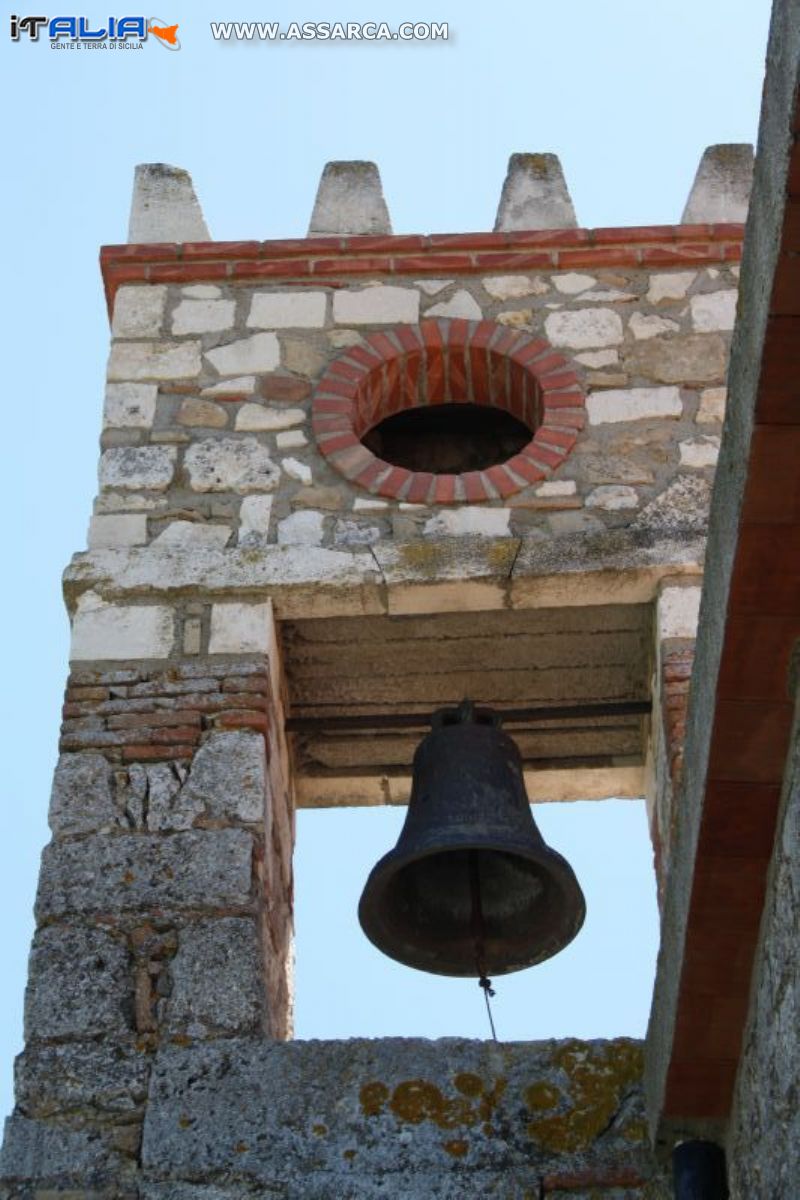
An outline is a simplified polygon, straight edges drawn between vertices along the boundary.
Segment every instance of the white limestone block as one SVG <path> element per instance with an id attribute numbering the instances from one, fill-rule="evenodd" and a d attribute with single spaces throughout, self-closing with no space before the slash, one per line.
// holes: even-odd
<path id="1" fill-rule="evenodd" d="M 288 476 L 296 481 L 307 485 L 311 483 L 313 478 L 311 469 L 308 465 L 292 457 L 281 460 L 281 466 L 283 470 Z"/>
<path id="2" fill-rule="evenodd" d="M 81 595 L 73 618 L 70 657 L 72 661 L 139 659 L 161 659 L 169 656 L 174 642 L 174 612 L 168 606 L 142 605 L 129 606 L 105 603 L 93 590 Z"/>
<path id="3" fill-rule="evenodd" d="M 388 506 L 388 502 L 383 500 L 357 497 L 354 502 L 353 507 L 353 511 L 360 511 L 364 512 L 385 510 Z"/>
<path id="4" fill-rule="evenodd" d="M 560 162 L 556 155 L 547 153 L 517 153 L 510 156 L 495 223 L 495 231 L 568 228 L 576 227 L 577 221 Z"/>
<path id="5" fill-rule="evenodd" d="M 95 549 L 145 544 L 147 540 L 147 518 L 145 513 L 121 513 L 109 515 L 93 515 L 90 520 L 88 536 L 88 549 Z"/>
<path id="6" fill-rule="evenodd" d="M 585 502 L 587 507 L 599 508 L 610 511 L 633 508 L 637 507 L 639 502 L 638 494 L 634 488 L 624 485 L 601 485 L 592 490 L 588 495 Z"/>
<path id="7" fill-rule="evenodd" d="M 631 315 L 628 326 L 635 339 L 642 340 L 679 330 L 680 326 L 678 322 L 655 315 L 646 315 L 636 312 Z"/>
<path id="8" fill-rule="evenodd" d="M 436 514 L 428 520 L 423 528 L 424 535 L 430 537 L 471 535 L 476 536 L 497 537 L 508 536 L 509 532 L 510 508 L 486 508 L 470 506 L 472 507 L 445 509 Z"/>
<path id="9" fill-rule="evenodd" d="M 680 454 L 680 465 L 693 468 L 701 468 L 715 465 L 719 456 L 720 438 L 711 436 L 704 436 L 680 442 L 679 446 Z"/>
<path id="10" fill-rule="evenodd" d="M 697 272 L 674 272 L 653 274 L 650 278 L 650 283 L 646 299 L 652 304 L 656 304 L 664 300 L 682 300 L 686 295 L 689 288 L 697 277 Z"/>
<path id="11" fill-rule="evenodd" d="M 252 394 L 256 391 L 257 382 L 255 376 L 250 375 L 226 379 L 211 386 L 202 389 L 200 395 L 204 397 L 213 397 L 214 395 L 235 393 Z"/>
<path id="12" fill-rule="evenodd" d="M 280 348 L 276 333 L 264 332 L 216 348 L 207 352 L 206 358 L 220 375 L 234 376 L 271 371 L 280 366 Z"/>
<path id="13" fill-rule="evenodd" d="M 247 327 L 265 329 L 292 328 L 321 328 L 325 325 L 326 309 L 326 294 L 322 291 L 300 292 L 277 291 L 257 293 L 253 295 L 250 311 L 247 321 Z"/>
<path id="14" fill-rule="evenodd" d="M 616 365 L 619 361 L 619 353 L 615 350 L 599 350 L 574 355 L 576 361 L 593 369 L 596 369 L 611 365 Z"/>
<path id="15" fill-rule="evenodd" d="M 195 340 L 176 343 L 164 341 L 148 342 L 116 342 L 112 344 L 108 365 L 107 376 L 110 381 L 171 380 L 194 378 L 200 374 L 201 366 L 200 342 Z"/>
<path id="16" fill-rule="evenodd" d="M 220 298 L 222 294 L 222 289 L 214 285 L 202 284 L 188 285 L 181 289 L 181 295 L 187 299 L 210 300 Z"/>
<path id="17" fill-rule="evenodd" d="M 159 285 L 146 285 L 142 286 L 128 285 L 119 288 L 114 299 L 112 333 L 114 337 L 127 338 L 136 338 L 157 337 L 160 333 L 167 293 L 167 287 Z"/>
<path id="18" fill-rule="evenodd" d="M 701 588 L 697 586 L 665 586 L 658 597 L 657 608 L 657 626 L 659 639 L 664 640 L 668 638 L 694 638 L 696 634 L 701 596 Z"/>
<path id="19" fill-rule="evenodd" d="M 420 295 L 417 290 L 393 285 L 378 285 L 354 291 L 341 290 L 335 293 L 333 299 L 333 316 L 336 323 L 358 325 L 396 323 L 417 323 L 419 319 Z"/>
<path id="20" fill-rule="evenodd" d="M 599 308 L 584 308 L 550 313 L 546 319 L 545 324 L 547 335 L 553 345 L 579 349 L 616 345 L 623 341 L 623 325 L 619 314 L 611 310 Z"/>
<path id="21" fill-rule="evenodd" d="M 210 236 L 189 174 L 183 169 L 160 163 L 142 164 L 136 166 L 127 242 L 136 243 L 210 241 Z"/>
<path id="22" fill-rule="evenodd" d="M 110 383 L 106 385 L 103 418 L 104 428 L 148 428 L 152 426 L 155 413 L 158 389 L 156 384 L 128 383 Z"/>
<path id="23" fill-rule="evenodd" d="M 548 481 L 541 484 L 535 489 L 535 495 L 542 497 L 562 497 L 575 495 L 577 490 L 577 483 L 573 480 L 564 480 L 562 481 Z"/>
<path id="24" fill-rule="evenodd" d="M 318 188 L 308 231 L 309 237 L 330 234 L 391 234 L 391 224 L 378 169 L 374 163 L 363 161 L 332 161 L 325 164 Z"/>
<path id="25" fill-rule="evenodd" d="M 547 284 L 543 280 L 530 278 L 524 275 L 506 275 L 502 276 L 487 277 L 483 281 L 483 286 L 489 295 L 498 300 L 502 301 L 519 298 L 531 295 L 545 295 L 549 289 Z"/>
<path id="26" fill-rule="evenodd" d="M 586 406 L 590 424 L 595 425 L 659 418 L 677 418 L 681 416 L 683 409 L 679 388 L 674 386 L 650 388 L 612 389 L 593 392 L 587 397 Z"/>
<path id="27" fill-rule="evenodd" d="M 308 444 L 308 440 L 302 430 L 287 430 L 276 435 L 276 445 L 280 450 L 296 448 L 300 448 Z"/>
<path id="28" fill-rule="evenodd" d="M 188 475 L 190 488 L 196 492 L 230 491 L 235 492 L 270 492 L 276 488 L 280 477 L 280 470 L 270 457 L 268 450 L 252 437 L 242 439 L 226 438 L 209 438 L 195 443 L 188 448 L 183 464 Z"/>
<path id="29" fill-rule="evenodd" d="M 597 282 L 596 277 L 581 273 L 569 272 L 564 274 L 552 276 L 552 282 L 559 292 L 566 295 L 577 295 L 592 288 Z"/>
<path id="30" fill-rule="evenodd" d="M 586 298 L 596 302 L 603 302 L 620 303 L 632 301 L 638 299 L 635 293 L 627 292 L 614 288 L 607 288 L 594 291 Z"/>
<path id="31" fill-rule="evenodd" d="M 172 331 L 173 335 L 222 331 L 233 328 L 236 303 L 232 300 L 205 300 L 187 299 L 180 302 L 172 314 Z"/>
<path id="32" fill-rule="evenodd" d="M 298 510 L 278 523 L 277 530 L 278 543 L 282 545 L 321 545 L 324 537 L 324 513 L 312 510 Z"/>
<path id="33" fill-rule="evenodd" d="M 693 327 L 697 332 L 708 332 L 733 329 L 735 320 L 738 292 L 734 289 L 727 289 L 722 291 L 698 294 L 691 297 L 690 305 Z"/>
<path id="34" fill-rule="evenodd" d="M 209 650 L 210 654 L 265 653 L 269 650 L 270 636 L 271 605 L 267 603 L 255 604 L 225 603 L 212 605 Z"/>
<path id="35" fill-rule="evenodd" d="M 139 447 L 118 447 L 105 450 L 100 458 L 99 479 L 101 488 L 116 488 L 132 490 L 145 490 L 164 491 L 169 487 L 174 475 L 177 456 L 176 446 L 154 445 Z"/>
<path id="36" fill-rule="evenodd" d="M 700 403 L 695 423 L 701 424 L 721 422 L 724 420 L 727 397 L 727 389 L 722 387 L 704 389 L 700 394 Z"/>
<path id="37" fill-rule="evenodd" d="M 306 418 L 305 412 L 298 408 L 269 408 L 261 404 L 251 403 L 244 403 L 237 414 L 235 426 L 236 430 L 259 432 L 269 432 L 286 429 L 304 422 Z"/>
<path id="38" fill-rule="evenodd" d="M 461 318 L 469 320 L 481 320 L 483 313 L 475 298 L 465 289 L 460 289 L 448 300 L 434 305 L 426 310 L 425 317 L 438 317 Z"/>
<path id="39" fill-rule="evenodd" d="M 152 545 L 162 548 L 172 547 L 181 548 L 223 548 L 227 543 L 232 533 L 229 526 L 218 524 L 205 524 L 193 521 L 177 520 L 167 525 L 153 541 Z"/>
<path id="40" fill-rule="evenodd" d="M 267 544 L 273 497 L 269 495 L 255 495 L 244 498 L 240 508 L 240 521 L 238 537 L 238 545 L 263 545 Z"/>

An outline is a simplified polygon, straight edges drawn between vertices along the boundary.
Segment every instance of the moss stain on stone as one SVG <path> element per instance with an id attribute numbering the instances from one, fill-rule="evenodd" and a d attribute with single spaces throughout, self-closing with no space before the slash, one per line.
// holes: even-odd
<path id="1" fill-rule="evenodd" d="M 440 553 L 435 543 L 425 542 L 403 542 L 398 547 L 400 561 L 407 567 L 428 573 L 432 573 L 439 563 Z"/>
<path id="2" fill-rule="evenodd" d="M 445 1140 L 441 1143 L 445 1152 L 456 1158 L 463 1158 L 468 1153 L 469 1145 L 465 1140 L 461 1139 Z"/>
<path id="3" fill-rule="evenodd" d="M 312 1131 L 314 1135 L 320 1137 L 325 1136 L 328 1132 L 328 1128 L 325 1124 L 317 1123 L 312 1126 Z"/>
<path id="4" fill-rule="evenodd" d="M 526 1106 L 534 1113 L 559 1105 L 560 1111 L 547 1115 L 538 1115 L 528 1123 L 527 1131 L 530 1137 L 552 1152 L 571 1152 L 587 1148 L 613 1118 L 625 1090 L 641 1078 L 643 1063 L 641 1044 L 621 1040 L 608 1043 L 593 1053 L 587 1053 L 587 1046 L 577 1041 L 570 1041 L 559 1047 L 554 1054 L 554 1064 L 564 1072 L 571 1084 L 570 1097 L 560 1097 L 551 1104 L 543 1104 L 549 1097 L 548 1084 L 533 1084 L 525 1093 Z M 623 1136 L 636 1139 L 623 1131 Z"/>
<path id="5" fill-rule="evenodd" d="M 343 1151 L 341 1156 L 348 1161 L 352 1161 L 356 1158 L 357 1154 L 357 1150 L 351 1148 Z"/>
<path id="6" fill-rule="evenodd" d="M 389 1089 L 382 1082 L 374 1081 L 364 1085 L 360 1091 L 360 1101 L 362 1110 L 365 1116 L 372 1117 L 380 1114 L 389 1096 Z"/>
<path id="7" fill-rule="evenodd" d="M 482 1081 L 478 1075 L 465 1072 L 457 1074 L 454 1078 L 454 1084 L 457 1090 L 466 1096 L 474 1098 L 478 1096 L 482 1093 L 483 1087 Z"/>

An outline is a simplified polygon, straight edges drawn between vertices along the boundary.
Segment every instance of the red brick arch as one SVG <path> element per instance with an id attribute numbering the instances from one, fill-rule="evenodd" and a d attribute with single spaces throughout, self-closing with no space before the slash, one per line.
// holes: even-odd
<path id="1" fill-rule="evenodd" d="M 577 376 L 564 356 L 554 352 L 547 341 L 492 322 L 438 319 L 370 334 L 363 345 L 351 347 L 332 361 L 316 388 L 312 409 L 313 429 L 321 452 L 338 472 L 375 495 L 420 503 L 480 502 L 505 497 L 546 478 L 564 462 L 585 422 L 584 395 Z M 404 409 L 442 403 L 470 403 L 495 406 L 511 413 L 532 431 L 531 441 L 516 455 L 500 465 L 458 475 L 415 472 L 379 459 L 362 444 L 361 438 L 380 421 Z"/>

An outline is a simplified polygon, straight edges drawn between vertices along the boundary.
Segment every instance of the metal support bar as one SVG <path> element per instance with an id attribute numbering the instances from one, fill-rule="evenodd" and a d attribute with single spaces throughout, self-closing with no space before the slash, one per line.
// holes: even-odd
<path id="1" fill-rule="evenodd" d="M 427 729 L 431 722 L 431 715 L 423 713 L 337 715 L 288 717 L 285 726 L 288 732 L 399 729 Z M 584 704 L 521 708 L 494 711 L 504 724 L 533 723 L 563 718 L 578 719 L 590 719 L 611 716 L 630 716 L 649 715 L 652 705 L 650 700 L 640 700 Z M 485 710 L 476 705 L 475 713 L 480 714 Z"/>

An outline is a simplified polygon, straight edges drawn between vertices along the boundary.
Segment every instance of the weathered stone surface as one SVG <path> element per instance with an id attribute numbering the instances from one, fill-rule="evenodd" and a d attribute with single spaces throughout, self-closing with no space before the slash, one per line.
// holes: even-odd
<path id="1" fill-rule="evenodd" d="M 115 294 L 112 327 L 113 337 L 130 338 L 157 337 L 160 332 L 167 292 L 166 286 L 149 285 L 149 286 L 121 286 Z"/>
<path id="2" fill-rule="evenodd" d="M 242 502 L 240 510 L 240 522 L 238 536 L 238 545 L 243 546 L 251 546 L 266 545 L 268 537 L 273 497 L 264 495 L 246 497 Z"/>
<path id="3" fill-rule="evenodd" d="M 250 491 L 272 492 L 277 485 L 281 473 L 270 457 L 268 450 L 252 437 L 239 439 L 225 438 L 202 440 L 190 446 L 185 455 L 184 464 L 191 489 L 196 492 L 217 491 L 245 492 Z"/>
<path id="4" fill-rule="evenodd" d="M 181 791 L 186 775 L 186 768 L 176 763 L 133 763 L 128 772 L 128 784 L 123 794 L 126 811 L 134 824 L 152 832 L 186 830 L 191 828 L 195 819 L 202 811 L 202 805 L 188 795 L 184 796 Z"/>
<path id="5" fill-rule="evenodd" d="M 507 275 L 503 276 L 488 277 L 483 280 L 483 286 L 489 295 L 498 300 L 503 301 L 533 295 L 545 295 L 549 289 L 546 283 L 538 278 L 534 279 L 524 275 Z"/>
<path id="6" fill-rule="evenodd" d="M 697 272 L 678 271 L 661 274 L 655 274 L 650 277 L 650 286 L 646 298 L 652 305 L 663 301 L 679 300 L 684 298 L 697 276 Z"/>
<path id="7" fill-rule="evenodd" d="M 184 1048 L 164 1047 L 157 1056 L 141 1154 L 145 1170 L 177 1182 L 234 1172 L 238 1183 L 273 1188 L 290 1200 L 320 1200 L 344 1192 L 357 1200 L 393 1196 L 445 1199 L 488 1194 L 500 1181 L 510 1196 L 539 1188 L 540 1177 L 557 1165 L 561 1172 L 614 1167 L 648 1177 L 655 1172 L 642 1132 L 641 1045 L 631 1041 L 504 1044 L 448 1039 L 437 1043 L 405 1038 L 370 1041 L 271 1043 L 259 1040 L 227 1039 Z"/>
<path id="8" fill-rule="evenodd" d="M 214 285 L 204 284 L 196 284 L 183 287 L 181 291 L 182 296 L 188 299 L 207 300 L 211 300 L 220 298 L 222 294 L 221 288 Z"/>
<path id="9" fill-rule="evenodd" d="M 611 389 L 592 393 L 588 397 L 586 403 L 590 424 L 595 425 L 634 421 L 656 418 L 674 418 L 682 416 L 683 407 L 678 387 L 659 387 L 652 388 Z"/>
<path id="10" fill-rule="evenodd" d="M 267 799 L 267 789 L 264 739 L 260 734 L 246 730 L 212 733 L 195 754 L 188 779 L 184 785 L 178 801 L 214 818 L 253 823 L 264 822 Z"/>
<path id="11" fill-rule="evenodd" d="M 679 446 L 681 465 L 696 468 L 715 466 L 719 455 L 720 443 L 719 437 L 705 436 L 682 441 Z"/>
<path id="12" fill-rule="evenodd" d="M 381 531 L 378 526 L 365 524 L 358 521 L 340 520 L 335 523 L 334 534 L 334 545 L 372 545 L 381 539 Z"/>
<path id="13" fill-rule="evenodd" d="M 141 1111 L 145 1099 L 152 1058 L 138 1050 L 133 1037 L 115 1036 L 113 1041 L 99 1042 L 84 1041 L 59 1044 L 29 1044 L 15 1063 L 16 1102 L 28 1115 L 39 1118 L 80 1109 L 115 1115 Z"/>
<path id="14" fill-rule="evenodd" d="M 535 494 L 540 497 L 563 497 L 576 495 L 577 486 L 574 480 L 561 480 L 559 481 L 548 481 L 537 486 L 535 490 Z"/>
<path id="15" fill-rule="evenodd" d="M 87 751 L 61 755 L 56 766 L 50 800 L 49 825 L 55 836 L 108 830 L 120 825 L 120 814 L 114 804 L 113 787 L 113 774 L 110 764 L 101 754 Z"/>
<path id="16" fill-rule="evenodd" d="M 597 308 L 582 308 L 582 309 L 555 312 L 548 315 L 545 322 L 546 335 L 554 345 L 579 349 L 620 344 L 623 339 L 623 328 L 620 316 L 612 310 Z"/>
<path id="17" fill-rule="evenodd" d="M 391 226 L 389 214 L 384 198 L 378 167 L 372 161 L 329 161 L 324 167 L 317 192 L 308 232 L 309 237 L 330 234 L 391 234 Z"/>
<path id="18" fill-rule="evenodd" d="M 424 294 L 430 296 L 436 295 L 450 286 L 455 282 L 453 279 L 429 279 L 414 281 L 415 286 L 419 287 Z"/>
<path id="19" fill-rule="evenodd" d="M 657 623 L 658 635 L 661 640 L 672 638 L 693 639 L 696 635 L 701 594 L 701 587 L 694 585 L 680 586 L 669 586 L 662 588 L 658 598 L 657 611 Z"/>
<path id="20" fill-rule="evenodd" d="M 633 508 L 637 507 L 639 500 L 638 495 L 634 488 L 623 485 L 602 485 L 592 490 L 586 497 L 586 506 L 592 508 L 599 508 L 610 511 Z"/>
<path id="21" fill-rule="evenodd" d="M 636 519 L 635 525 L 668 535 L 683 531 L 702 535 L 707 531 L 711 489 L 709 481 L 702 476 L 684 476 L 679 477 L 644 507 Z"/>
<path id="22" fill-rule="evenodd" d="M 324 537 L 324 531 L 325 513 L 310 510 L 299 510 L 278 523 L 277 534 L 279 545 L 321 545 Z"/>
<path id="23" fill-rule="evenodd" d="M 101 1187 L 107 1183 L 115 1183 L 123 1178 L 125 1160 L 110 1147 L 112 1133 L 107 1130 L 77 1130 L 13 1115 L 6 1120 L 4 1141 L 0 1158 L 0 1178 L 4 1181 L 33 1182 L 40 1188 L 50 1182 L 58 1186 L 51 1194 L 38 1190 L 34 1194 L 37 1200 L 53 1200 L 58 1193 L 65 1195 L 62 1184 L 73 1183 L 79 1186 L 69 1199 L 87 1196 L 86 1187 Z"/>
<path id="24" fill-rule="evenodd" d="M 738 294 L 735 288 L 716 292 L 698 294 L 691 297 L 690 305 L 693 327 L 699 332 L 708 332 L 733 329 L 735 320 Z"/>
<path id="25" fill-rule="evenodd" d="M 578 224 L 559 158 L 551 153 L 515 153 L 510 156 L 494 226 L 495 232 L 536 229 L 573 228 Z"/>
<path id="26" fill-rule="evenodd" d="M 221 375 L 236 376 L 274 370 L 280 364 L 280 349 L 277 337 L 274 333 L 267 332 L 256 334 L 206 352 L 206 358 Z"/>
<path id="27" fill-rule="evenodd" d="M 281 461 L 281 467 L 286 474 L 291 478 L 305 485 L 311 485 L 313 478 L 312 470 L 309 465 L 293 457 L 289 457 Z"/>
<path id="28" fill-rule="evenodd" d="M 308 445 L 308 439 L 302 430 L 293 429 L 276 433 L 276 445 L 279 450 L 298 448 Z"/>
<path id="29" fill-rule="evenodd" d="M 174 335 L 222 331 L 232 328 L 234 322 L 235 304 L 234 300 L 200 299 L 188 299 L 182 301 L 175 309 L 172 316 L 172 331 Z"/>
<path id="30" fill-rule="evenodd" d="M 262 959 L 256 924 L 252 918 L 223 918 L 193 923 L 180 928 L 178 950 L 170 965 L 172 989 L 166 1008 L 165 1029 L 174 1034 L 185 1033 L 194 1038 L 216 1033 L 251 1033 L 258 1029 L 263 1003 L 263 986 L 261 980 Z"/>
<path id="31" fill-rule="evenodd" d="M 281 335 L 282 356 L 285 367 L 292 372 L 312 379 L 319 375 L 327 364 L 328 358 L 317 346 L 309 343 L 308 339 L 297 338 Z M 305 398 L 300 394 L 286 394 L 286 384 L 291 382 L 294 388 L 299 390 L 304 381 L 296 379 L 289 381 L 286 377 L 275 376 L 271 379 L 263 381 L 261 389 L 263 395 L 269 399 L 282 399 L 296 401 Z M 275 389 L 280 380 L 281 393 L 276 394 Z"/>
<path id="32" fill-rule="evenodd" d="M 107 373 L 109 381 L 169 380 L 190 379 L 199 375 L 201 368 L 200 343 L 193 340 L 174 343 L 161 340 L 146 342 L 116 342 L 112 344 Z"/>
<path id="33" fill-rule="evenodd" d="M 613 455 L 589 454 L 580 457 L 580 472 L 589 484 L 651 484 L 654 479 L 652 470 L 634 460 L 629 456 L 622 457 Z"/>
<path id="34" fill-rule="evenodd" d="M 177 453 L 176 448 L 169 446 L 144 446 L 140 447 L 120 447 L 107 450 L 101 455 L 99 477 L 101 488 L 139 489 L 163 491 L 168 488 L 174 475 Z"/>
<path id="35" fill-rule="evenodd" d="M 169 523 L 154 540 L 152 544 L 164 547 L 214 547 L 223 548 L 231 537 L 231 529 L 226 525 L 177 520 Z"/>
<path id="36" fill-rule="evenodd" d="M 753 147 L 748 144 L 721 144 L 707 147 L 702 156 L 682 217 L 682 223 L 693 224 L 721 222 L 742 222 L 746 220 L 753 177 Z"/>
<path id="37" fill-rule="evenodd" d="M 67 913 L 128 912 L 140 909 L 209 909 L 250 904 L 252 836 L 242 829 L 180 832 L 167 837 L 150 835 L 93 836 L 79 842 L 51 844 L 44 850 L 36 910 L 42 918 L 58 917 Z"/>
<path id="38" fill-rule="evenodd" d="M 323 291 L 296 291 L 260 292 L 253 295 L 247 322 L 248 327 L 266 329 L 291 328 L 322 328 L 325 323 L 327 297 Z"/>
<path id="39" fill-rule="evenodd" d="M 223 428 L 227 425 L 228 415 L 223 407 L 210 401 L 195 397 L 191 397 L 182 402 L 176 417 L 177 423 L 184 426 L 192 427 Z"/>
<path id="40" fill-rule="evenodd" d="M 298 408 L 270 408 L 260 404 L 252 403 L 247 403 L 242 405 L 237 414 L 235 428 L 242 431 L 252 431 L 269 432 L 286 429 L 304 422 L 306 418 L 305 412 Z"/>
<path id="41" fill-rule="evenodd" d="M 142 658 L 160 658 L 169 656 L 174 640 L 174 611 L 168 607 L 148 605 L 130 606 L 105 603 L 94 591 L 81 594 L 73 617 L 70 652 L 71 660 Z"/>
<path id="42" fill-rule="evenodd" d="M 704 389 L 701 393 L 699 406 L 696 420 L 697 424 L 708 424 L 724 421 L 727 396 L 727 389 L 724 387 Z"/>
<path id="43" fill-rule="evenodd" d="M 126 1034 L 130 1030 L 133 979 L 128 952 L 123 942 L 100 928 L 54 926 L 39 929 L 34 937 L 29 963 L 29 976 L 25 999 L 25 1040 Z M 57 857 L 87 843 L 75 843 L 61 847 L 51 843 L 44 851 L 45 859 Z"/>
<path id="44" fill-rule="evenodd" d="M 267 652 L 270 647 L 270 624 L 271 616 L 269 604 L 251 604 L 230 603 L 226 604 L 214 604 L 212 608 L 209 654 L 229 654 L 259 652 Z"/>
<path id="45" fill-rule="evenodd" d="M 210 237 L 189 173 L 182 169 L 166 164 L 153 163 L 137 165 L 135 172 L 128 235 L 128 242 L 135 243 L 209 241 Z"/>
<path id="46" fill-rule="evenodd" d="M 504 311 L 496 314 L 495 320 L 500 324 L 513 328 L 531 328 L 533 323 L 533 310 L 529 308 Z"/>
<path id="47" fill-rule="evenodd" d="M 504 508 L 463 507 L 443 510 L 428 520 L 423 529 L 424 535 L 430 537 L 472 535 L 495 537 L 509 536 L 510 509 Z"/>
<path id="48" fill-rule="evenodd" d="M 712 334 L 696 334 L 668 338 L 656 337 L 637 343 L 623 352 L 624 365 L 631 374 L 643 376 L 663 383 L 677 383 L 685 385 L 690 383 L 723 380 L 726 372 L 727 358 L 725 343 L 721 336 Z"/>
<path id="49" fill-rule="evenodd" d="M 465 289 L 459 289 L 450 299 L 436 304 L 426 310 L 425 317 L 439 317 L 461 318 L 472 320 L 480 320 L 483 314 L 481 309 L 471 294 Z"/>
<path id="50" fill-rule="evenodd" d="M 174 611 L 167 606 L 146 604 L 133 606 L 105 603 L 93 590 L 82 594 L 78 602 L 72 623 L 70 654 L 71 661 L 101 660 L 106 659 L 167 658 L 174 644 Z"/>
<path id="51" fill-rule="evenodd" d="M 619 354 L 617 350 L 607 350 L 593 351 L 574 355 L 575 360 L 593 369 L 597 369 L 609 366 L 616 365 L 619 361 Z"/>
<path id="52" fill-rule="evenodd" d="M 631 315 L 629 322 L 629 328 L 636 340 L 645 340 L 655 336 L 677 331 L 680 327 L 678 322 L 655 315 L 646 315 L 636 312 Z"/>
<path id="53" fill-rule="evenodd" d="M 149 428 L 152 424 L 155 412 L 158 388 L 156 384 L 130 383 L 110 383 L 106 385 L 103 418 L 104 428 Z"/>
<path id="54" fill-rule="evenodd" d="M 338 488 L 334 486 L 313 486 L 301 488 L 291 498 L 292 508 L 320 509 L 330 511 L 338 511 L 345 507 L 348 497 Z"/>
<path id="55" fill-rule="evenodd" d="M 90 520 L 88 539 L 89 548 L 96 548 L 143 544 L 147 543 L 147 519 L 145 514 L 126 514 L 115 515 L 94 515 Z"/>
<path id="56" fill-rule="evenodd" d="M 200 396 L 209 396 L 238 394 L 247 395 L 253 394 L 256 390 L 257 381 L 255 375 L 247 375 L 222 380 L 215 384 L 201 389 Z"/>
<path id="57" fill-rule="evenodd" d="M 335 293 L 333 299 L 333 319 L 340 324 L 365 325 L 391 323 L 416 323 L 419 319 L 420 294 L 416 289 L 391 285 L 379 285 L 356 291 L 339 290 Z"/>
<path id="58" fill-rule="evenodd" d="M 552 276 L 552 282 L 559 293 L 572 296 L 580 294 L 592 288 L 597 282 L 595 277 L 587 274 L 572 272 L 567 272 Z"/>

